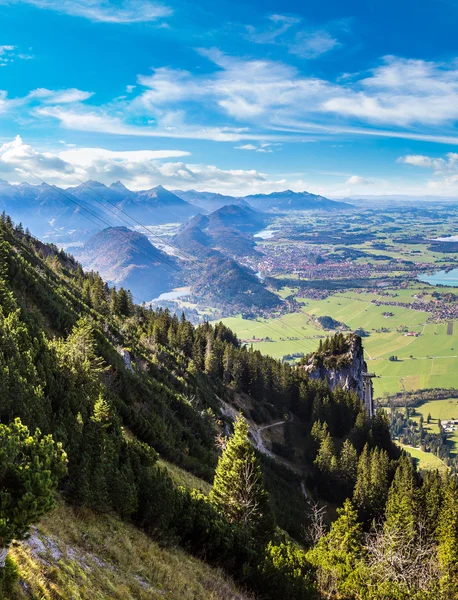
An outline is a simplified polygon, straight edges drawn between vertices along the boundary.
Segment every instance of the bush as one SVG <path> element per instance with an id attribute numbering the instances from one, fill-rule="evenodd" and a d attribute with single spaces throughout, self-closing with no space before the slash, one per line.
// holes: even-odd
<path id="1" fill-rule="evenodd" d="M 19 579 L 19 571 L 17 566 L 15 562 L 11 557 L 7 556 L 4 568 L 0 570 L 0 600 L 6 600 L 11 597 L 12 589 Z"/>

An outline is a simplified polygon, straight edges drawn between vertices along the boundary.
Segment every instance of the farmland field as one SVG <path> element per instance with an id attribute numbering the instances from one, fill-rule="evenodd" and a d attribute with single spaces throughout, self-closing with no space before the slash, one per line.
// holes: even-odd
<path id="1" fill-rule="evenodd" d="M 236 332 L 241 339 L 263 352 L 277 358 L 292 354 L 313 352 L 317 348 L 320 338 L 333 333 L 322 329 L 315 318 L 327 315 L 345 324 L 352 330 L 363 328 L 367 334 L 363 341 L 368 369 L 379 377 L 373 380 L 375 396 L 379 397 L 403 390 L 413 390 L 434 387 L 458 387 L 458 328 L 454 327 L 451 335 L 447 334 L 449 329 L 448 323 L 427 323 L 428 313 L 401 307 L 376 306 L 372 301 L 379 297 L 375 294 L 346 292 L 334 295 L 324 300 L 300 299 L 302 307 L 301 312 L 284 315 L 278 318 L 249 320 L 238 317 L 223 319 L 224 323 Z M 418 293 L 419 289 L 399 290 L 403 301 Z M 406 331 L 421 334 L 417 337 L 405 336 Z M 390 361 L 389 356 L 397 356 L 397 361 Z M 382 316 L 385 311 L 393 314 L 388 317 Z"/>

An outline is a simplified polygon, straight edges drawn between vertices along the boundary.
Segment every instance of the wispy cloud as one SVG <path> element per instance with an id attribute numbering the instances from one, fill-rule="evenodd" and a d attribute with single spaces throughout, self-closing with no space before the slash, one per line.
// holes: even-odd
<path id="1" fill-rule="evenodd" d="M 406 59 L 389 56 L 384 59 L 382 65 L 374 69 L 369 77 L 360 80 L 346 86 L 324 102 L 323 109 L 340 115 L 378 123 L 387 123 L 403 126 L 414 124 L 435 125 L 455 121 L 458 117 L 458 68 L 456 62 L 442 63 L 420 60 Z"/>
<path id="2" fill-rule="evenodd" d="M 326 30 L 318 30 L 311 32 L 303 31 L 298 33 L 288 47 L 289 52 L 303 58 L 311 59 L 312 58 L 316 58 L 321 55 L 335 49 L 342 44 Z"/>
<path id="3" fill-rule="evenodd" d="M 283 145 L 280 143 L 273 143 L 265 142 L 258 145 L 250 144 L 246 144 L 234 147 L 238 150 L 253 151 L 263 153 L 271 153 L 274 151 L 274 147 L 277 147 Z"/>
<path id="4" fill-rule="evenodd" d="M 269 44 L 274 43 L 293 26 L 298 25 L 302 20 L 298 17 L 289 16 L 283 15 L 275 14 L 268 17 L 268 21 L 266 26 L 262 28 L 258 28 L 252 25 L 246 25 L 246 36 L 249 40 L 259 44 Z"/>
<path id="5" fill-rule="evenodd" d="M 41 9 L 50 10 L 72 16 L 82 17 L 95 22 L 116 23 L 124 24 L 129 23 L 137 23 L 154 21 L 171 15 L 174 11 L 169 7 L 160 3 L 153 2 L 150 0 L 125 0 L 117 2 L 106 0 L 0 0 L 0 3 L 6 3 L 29 4 Z"/>
<path id="6" fill-rule="evenodd" d="M 313 26 L 304 22 L 301 18 L 294 16 L 276 14 L 268 17 L 266 25 L 259 27 L 251 25 L 246 26 L 245 31 L 245 37 L 256 44 L 273 44 L 285 47 L 289 53 L 294 54 L 302 58 L 309 59 L 315 58 L 340 46 L 341 44 L 332 30 L 336 29 L 336 24 L 330 24 L 329 29 L 325 26 Z"/>
<path id="7" fill-rule="evenodd" d="M 273 142 L 305 141 L 322 136 L 356 137 L 364 136 L 418 140 L 458 145 L 458 62 L 440 63 L 388 57 L 372 70 L 363 75 L 357 74 L 338 82 L 306 75 L 298 68 L 280 61 L 243 58 L 228 55 L 215 48 L 198 50 L 214 66 L 202 74 L 166 67 L 155 68 L 151 73 L 139 75 L 135 84 L 128 87 L 129 94 L 98 105 L 92 92 L 77 89 L 51 90 L 39 88 L 20 98 L 8 98 L 6 91 L 0 92 L 0 112 L 27 118 L 55 120 L 65 129 L 130 136 L 209 140 L 223 142 L 245 142 L 243 150 L 250 144 L 259 152 L 271 152 Z"/>

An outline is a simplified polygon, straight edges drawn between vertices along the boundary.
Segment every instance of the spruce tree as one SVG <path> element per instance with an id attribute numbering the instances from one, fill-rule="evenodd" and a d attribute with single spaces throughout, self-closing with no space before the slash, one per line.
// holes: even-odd
<path id="1" fill-rule="evenodd" d="M 274 518 L 270 507 L 268 494 L 265 488 L 263 475 L 260 466 L 248 437 L 249 426 L 246 420 L 241 416 L 236 419 L 234 426 L 234 432 L 219 460 L 216 470 L 212 489 L 210 495 L 210 499 L 214 504 L 226 517 L 230 523 L 239 525 L 248 530 L 257 538 L 267 539 L 274 529 Z"/>
<path id="2" fill-rule="evenodd" d="M 357 576 L 358 568 L 363 552 L 362 544 L 363 540 L 363 533 L 362 526 L 358 520 L 358 514 L 348 498 L 341 509 L 337 509 L 338 517 L 332 524 L 329 533 L 320 538 L 316 546 L 308 552 L 307 558 L 317 570 L 317 579 L 320 590 L 326 597 L 353 598 L 352 590 Z"/>
<path id="3" fill-rule="evenodd" d="M 449 478 L 446 484 L 443 503 L 441 508 L 437 530 L 438 548 L 438 558 L 442 576 L 441 579 L 441 587 L 447 598 L 456 598 L 458 595 L 458 484 L 455 478 Z"/>
<path id="4" fill-rule="evenodd" d="M 348 490 L 352 490 L 356 480 L 358 459 L 356 450 L 349 440 L 345 440 L 340 453 L 339 460 L 339 470 L 342 477 Z"/>
<path id="5" fill-rule="evenodd" d="M 315 462 L 319 469 L 323 473 L 331 473 L 333 464 L 333 458 L 335 458 L 335 449 L 333 439 L 328 431 L 321 443 Z"/>
<path id="6" fill-rule="evenodd" d="M 416 534 L 418 519 L 417 487 L 416 474 L 410 457 L 405 453 L 399 460 L 393 481 L 389 490 L 385 514 L 385 531 L 396 531 L 399 535 L 399 539 L 403 539 L 407 542 L 413 540 Z"/>

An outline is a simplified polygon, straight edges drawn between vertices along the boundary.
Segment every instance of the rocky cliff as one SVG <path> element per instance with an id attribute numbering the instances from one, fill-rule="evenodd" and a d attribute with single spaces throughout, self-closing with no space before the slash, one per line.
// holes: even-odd
<path id="1" fill-rule="evenodd" d="M 364 359 L 364 352 L 360 336 L 352 334 L 344 339 L 343 342 L 334 349 L 326 347 L 307 357 L 304 366 L 304 368 L 312 379 L 327 379 L 332 389 L 340 385 L 343 389 L 356 391 L 361 400 L 364 401 L 364 383 L 362 374 L 367 372 L 367 365 Z"/>

